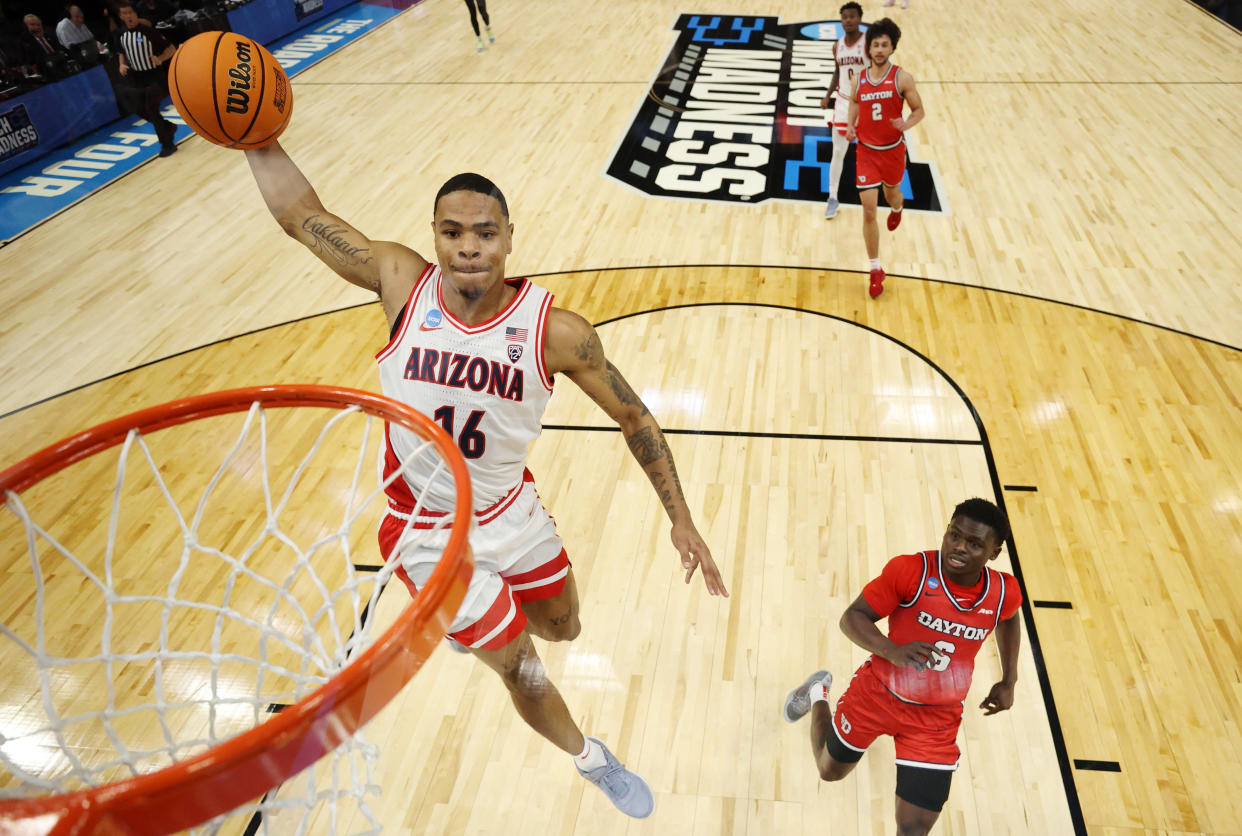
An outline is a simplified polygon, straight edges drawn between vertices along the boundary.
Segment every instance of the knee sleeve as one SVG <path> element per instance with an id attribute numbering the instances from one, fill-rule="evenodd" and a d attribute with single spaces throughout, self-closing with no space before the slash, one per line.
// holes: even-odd
<path id="1" fill-rule="evenodd" d="M 940 812 L 949 795 L 953 772 L 949 770 L 932 769 L 898 764 L 897 769 L 896 795 L 908 803 L 927 810 Z"/>

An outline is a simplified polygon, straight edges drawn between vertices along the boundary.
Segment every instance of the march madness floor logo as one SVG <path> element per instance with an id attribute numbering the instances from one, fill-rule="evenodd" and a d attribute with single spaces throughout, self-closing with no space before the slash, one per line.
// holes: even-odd
<path id="1" fill-rule="evenodd" d="M 776 17 L 682 14 L 673 27 L 679 34 L 664 65 L 606 171 L 609 176 L 651 196 L 755 204 L 771 199 L 822 203 L 827 197 L 832 146 L 828 111 L 819 106 L 833 76 L 833 43 L 844 34 L 838 21 L 781 24 Z M 907 208 L 933 212 L 947 212 L 934 163 L 914 160 L 911 152 L 902 186 Z M 843 164 L 839 195 L 842 204 L 858 204 L 852 145 Z"/>

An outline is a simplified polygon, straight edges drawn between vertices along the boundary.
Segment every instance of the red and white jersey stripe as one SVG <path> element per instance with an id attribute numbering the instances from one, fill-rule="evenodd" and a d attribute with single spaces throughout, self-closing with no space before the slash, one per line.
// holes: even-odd
<path id="1" fill-rule="evenodd" d="M 505 280 L 517 293 L 504 309 L 487 321 L 470 326 L 456 319 L 443 304 L 441 271 L 437 265 L 428 265 L 413 289 L 391 341 L 377 355 L 381 388 L 384 395 L 412 406 L 446 429 L 462 451 L 472 479 L 475 511 L 493 507 L 522 484 L 528 447 L 541 431 L 541 419 L 554 385 L 544 364 L 544 338 L 552 294 L 524 279 Z M 422 496 L 422 507 L 438 512 L 453 508 L 456 491 L 447 475 L 434 477 L 431 460 L 425 456 L 387 489 L 391 506 L 406 513 L 415 505 L 415 496 Z M 389 425 L 381 468 L 384 478 L 394 472 L 399 461 L 423 443 L 418 437 L 401 427 Z"/>

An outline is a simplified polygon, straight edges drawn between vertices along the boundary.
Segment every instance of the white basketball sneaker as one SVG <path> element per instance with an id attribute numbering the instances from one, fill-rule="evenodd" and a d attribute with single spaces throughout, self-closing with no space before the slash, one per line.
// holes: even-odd
<path id="1" fill-rule="evenodd" d="M 593 737 L 587 738 L 600 746 L 606 759 L 605 765 L 588 771 L 579 769 L 580 774 L 603 791 L 618 810 L 633 818 L 645 818 L 651 815 L 654 808 L 654 797 L 649 787 L 641 777 L 625 768 L 600 740 Z"/>
<path id="2" fill-rule="evenodd" d="M 800 719 L 809 712 L 812 704 L 810 693 L 812 687 L 822 681 L 826 688 L 831 688 L 832 674 L 824 669 L 814 673 L 803 683 L 788 694 L 784 704 L 783 715 L 786 722 L 793 723 Z"/>

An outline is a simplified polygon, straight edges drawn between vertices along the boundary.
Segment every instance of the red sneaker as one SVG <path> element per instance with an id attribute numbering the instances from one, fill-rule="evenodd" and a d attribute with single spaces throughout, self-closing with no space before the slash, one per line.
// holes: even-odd
<path id="1" fill-rule="evenodd" d="M 877 298 L 883 291 L 883 282 L 886 275 L 883 269 L 877 268 L 870 271 L 870 279 L 869 294 L 871 298 Z"/>
<path id="2" fill-rule="evenodd" d="M 887 218 L 887 227 L 889 231 L 895 230 L 900 224 L 902 216 L 902 212 L 893 212 L 891 210 Z"/>

